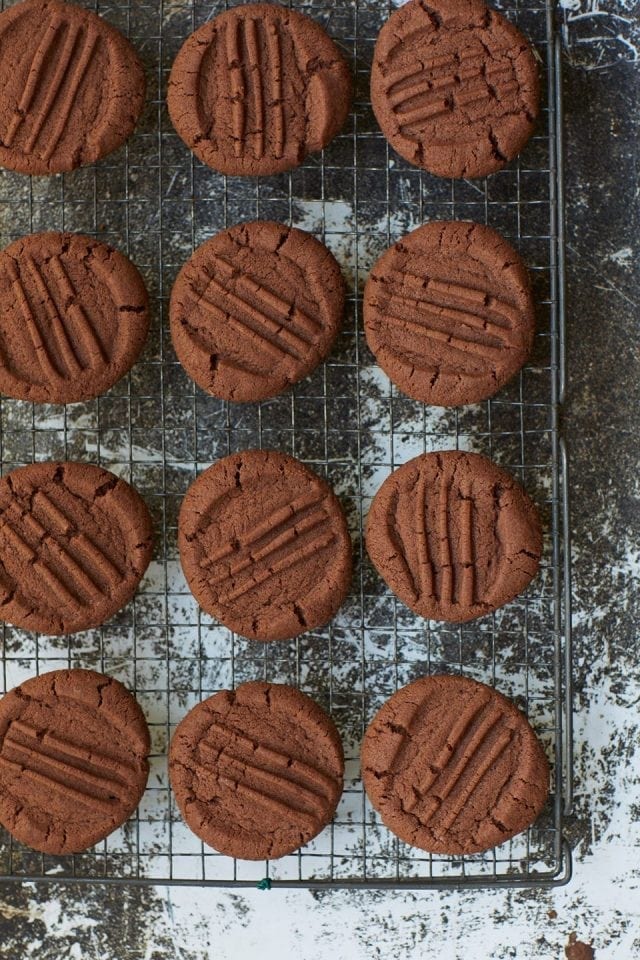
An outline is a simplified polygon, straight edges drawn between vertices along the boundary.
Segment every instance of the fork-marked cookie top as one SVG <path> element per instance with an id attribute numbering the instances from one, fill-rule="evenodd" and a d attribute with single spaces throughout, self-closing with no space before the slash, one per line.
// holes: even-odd
<path id="1" fill-rule="evenodd" d="M 418 679 L 398 691 L 381 708 L 368 727 L 363 742 L 361 758 L 364 785 L 369 798 L 387 826 L 405 842 L 432 853 L 463 854 L 477 853 L 499 844 L 527 828 L 541 812 L 549 791 L 549 769 L 544 751 L 528 721 L 510 700 L 486 685 L 462 676 L 437 675 Z"/>
<path id="2" fill-rule="evenodd" d="M 133 366 L 143 348 L 149 328 L 148 297 L 142 278 L 132 262 L 112 247 L 85 236 L 67 233 L 40 233 L 21 238 L 0 252 L 0 391 L 14 398 L 38 402 L 69 403 L 89 400 L 107 391 Z"/>
<path id="3" fill-rule="evenodd" d="M 193 708 L 178 726 L 170 744 L 169 766 L 171 784 L 186 823 L 203 841 L 222 853 L 242 859 L 274 859 L 292 852 L 318 834 L 331 820 L 342 792 L 344 763 L 340 736 L 331 718 L 312 699 L 293 687 L 256 681 L 242 684 L 233 691 L 221 691 Z"/>
<path id="4" fill-rule="evenodd" d="M 96 161 L 121 146 L 133 131 L 143 107 L 145 91 L 145 78 L 142 64 L 128 40 L 106 21 L 81 7 L 54 0 L 25 0 L 0 13 L 0 166 L 28 174 L 56 174 Z"/>
<path id="5" fill-rule="evenodd" d="M 480 0 L 412 0 L 393 13 L 380 33 L 375 47 L 371 83 L 372 106 L 384 134 L 396 151 L 408 161 L 442 177 L 483 177 L 500 169 L 517 156 L 533 133 L 540 98 L 538 70 L 531 45 L 515 26 Z"/>
<path id="6" fill-rule="evenodd" d="M 429 404 L 452 406 L 477 402 L 494 395 L 527 361 L 533 346 L 535 331 L 535 311 L 527 269 L 518 254 L 497 232 L 486 226 L 467 222 L 433 221 L 406 235 L 378 259 L 366 284 L 364 300 L 364 322 L 368 345 L 391 380 L 408 395 Z"/>
<path id="7" fill-rule="evenodd" d="M 187 492 L 180 511 L 178 537 L 181 561 L 189 586 L 202 608 L 240 635 L 264 641 L 287 639 L 326 624 L 337 612 L 349 590 L 352 568 L 352 547 L 342 506 L 327 483 L 299 461 L 276 451 L 250 450 L 227 456 L 200 475 Z"/>
<path id="8" fill-rule="evenodd" d="M 22 842 L 42 852 L 61 855 L 85 850 L 110 834 L 132 814 L 141 799 L 148 777 L 149 732 L 143 713 L 133 696 L 116 680 L 88 669 L 55 670 L 29 679 L 5 695 L 0 702 L 0 823 Z"/>
<path id="9" fill-rule="evenodd" d="M 187 373 L 207 392 L 231 401 L 255 401 L 271 397 L 309 374 L 328 355 L 342 322 L 346 288 L 336 259 L 325 246 L 307 232 L 272 222 L 256 221 L 226 229 L 200 246 L 181 270 L 172 291 L 170 312 L 172 340 L 177 354 Z"/>
<path id="10" fill-rule="evenodd" d="M 118 611 L 131 599 L 151 559 L 152 547 L 151 519 L 144 501 L 131 486 L 111 472 L 90 464 L 71 462 L 43 462 L 15 469 L 0 480 L 0 619 L 25 629 L 55 635 L 67 634 L 98 626 Z"/>
<path id="11" fill-rule="evenodd" d="M 342 128 L 350 108 L 352 83 L 349 70 L 342 54 L 320 26 L 305 15 L 278 5 L 254 3 L 233 7 L 199 28 L 187 39 L 176 58 L 169 81 L 168 109 L 176 131 L 198 158 L 216 170 L 231 175 L 270 175 L 298 166 L 308 154 L 322 150 Z"/>
<path id="12" fill-rule="evenodd" d="M 376 494 L 367 518 L 366 537 L 367 550 L 375 567 L 394 592 L 414 611 L 425 618 L 454 622 L 464 622 L 487 614 L 511 600 L 525 589 L 538 570 L 542 547 L 540 523 L 534 504 L 515 479 L 482 455 L 457 451 L 442 451 L 422 455 L 411 460 L 390 475 Z"/>

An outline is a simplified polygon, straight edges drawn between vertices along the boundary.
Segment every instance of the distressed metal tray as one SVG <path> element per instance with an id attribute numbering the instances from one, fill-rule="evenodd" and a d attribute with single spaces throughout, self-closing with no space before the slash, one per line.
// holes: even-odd
<path id="1" fill-rule="evenodd" d="M 449 887 L 552 885 L 569 880 L 571 860 L 562 820 L 571 803 L 571 664 L 566 460 L 560 428 L 564 366 L 561 106 L 556 11 L 552 0 L 506 0 L 498 5 L 534 42 L 541 61 L 546 99 L 536 134 L 518 161 L 485 181 L 446 181 L 418 171 L 390 152 L 368 103 L 368 78 L 375 37 L 394 5 L 382 0 L 289 2 L 325 25 L 353 63 L 357 100 L 344 132 L 323 152 L 289 174 L 257 180 L 226 179 L 194 160 L 173 131 L 164 102 L 168 72 L 181 43 L 194 28 L 226 7 L 226 3 L 195 0 L 85 2 L 130 37 L 144 59 L 150 85 L 142 122 L 125 148 L 93 167 L 43 180 L 0 171 L 0 238 L 3 245 L 28 232 L 63 228 L 98 236 L 125 251 L 142 270 L 153 301 L 153 327 L 144 355 L 128 377 L 98 400 L 65 408 L 0 399 L 0 457 L 3 473 L 35 460 L 76 459 L 100 463 L 131 481 L 145 497 L 158 531 L 155 558 L 135 600 L 103 628 L 65 638 L 48 638 L 4 626 L 1 682 L 6 690 L 35 673 L 67 666 L 93 667 L 117 677 L 134 690 L 150 722 L 153 746 L 149 784 L 137 813 L 126 825 L 86 854 L 60 858 L 36 854 L 3 834 L 0 843 L 0 879 L 252 886 Z M 331 481 L 347 510 L 355 545 L 356 572 L 350 597 L 330 626 L 290 642 L 263 645 L 240 638 L 201 613 L 187 589 L 176 553 L 176 518 L 182 496 L 199 471 L 226 453 L 257 445 L 276 448 L 298 456 Z M 377 708 L 398 687 L 427 672 L 459 671 L 495 685 L 525 709 L 545 744 L 553 772 L 552 796 L 543 817 L 528 832 L 483 855 L 464 857 L 429 856 L 398 841 L 386 830 L 364 796 L 359 777 L 359 745 L 364 728 Z M 539 312 L 534 359 L 494 400 L 449 411 L 425 406 L 400 395 L 373 361 L 362 336 L 361 293 L 370 267 L 384 248 L 417 225 L 434 218 L 470 219 L 495 226 L 520 250 L 532 273 Z M 329 361 L 291 391 L 261 404 L 231 405 L 201 393 L 177 364 L 167 332 L 167 303 L 174 277 L 195 246 L 225 226 L 253 218 L 275 219 L 309 229 L 332 249 L 343 267 L 351 291 L 344 327 Z M 298 853 L 270 863 L 235 862 L 203 846 L 182 822 L 169 790 L 165 755 L 172 729 L 190 707 L 215 691 L 255 677 L 296 684 L 331 711 L 343 736 L 347 760 L 345 790 L 333 824 Z M 524 595 L 491 616 L 460 626 L 421 621 L 390 594 L 365 558 L 362 525 L 372 496 L 390 471 L 421 451 L 453 447 L 483 452 L 517 476 L 540 506 L 547 532 L 542 572 Z"/>

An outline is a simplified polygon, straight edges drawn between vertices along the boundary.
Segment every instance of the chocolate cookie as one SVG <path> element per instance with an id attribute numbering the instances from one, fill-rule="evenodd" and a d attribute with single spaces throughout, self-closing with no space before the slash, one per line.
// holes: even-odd
<path id="1" fill-rule="evenodd" d="M 199 28 L 182 46 L 171 71 L 168 94 L 168 110 L 177 133 L 201 161 L 223 173 L 233 175 L 269 175 L 297 167 L 308 154 L 322 150 L 343 127 L 351 105 L 352 85 L 349 70 L 342 54 L 320 26 L 308 17 L 275 4 L 252 3 L 234 7 Z"/>
<path id="2" fill-rule="evenodd" d="M 36 402 L 69 403 L 89 400 L 107 391 L 133 366 L 143 348 L 149 328 L 148 297 L 141 275 L 129 260 L 111 247 L 85 236 L 66 233 L 42 233 L 20 238 L 0 253 L 0 391 L 12 397 Z"/>
<path id="3" fill-rule="evenodd" d="M 246 637 L 264 641 L 287 639 L 326 624 L 335 614 L 348 594 L 352 571 L 352 547 L 342 507 L 328 484 L 296 459 L 273 451 L 251 450 L 227 456 L 205 471 L 188 489 L 180 511 L 178 537 L 182 565 L 190 588 L 202 608 L 234 631 Z"/>
<path id="4" fill-rule="evenodd" d="M 145 92 L 145 78 L 142 64 L 128 40 L 103 19 L 80 7 L 55 0 L 27 0 L 12 6 L 0 15 L 0 166 L 28 174 L 55 174 L 97 161 L 121 146 L 133 131 L 143 107 Z"/>
<path id="5" fill-rule="evenodd" d="M 342 792 L 344 768 L 343 751 L 339 735 L 331 718 L 310 698 L 291 686 L 249 681 L 233 691 L 221 691 L 192 709 L 178 726 L 170 744 L 169 769 L 171 784 L 184 820 L 197 836 L 223 854 L 246 860 L 274 859 L 289 854 L 316 836 L 331 821 Z"/>
<path id="6" fill-rule="evenodd" d="M 372 107 L 384 134 L 396 151 L 409 162 L 443 177 L 483 177 L 494 172 L 516 157 L 533 133 L 539 106 L 539 77 L 533 50 L 527 39 L 506 19 L 479 0 L 413 0 L 392 14 L 380 33 L 374 52 L 371 86 Z"/>
<path id="7" fill-rule="evenodd" d="M 414 611 L 425 618 L 454 622 L 464 622 L 487 614 L 511 600 L 524 590 L 538 570 L 542 547 L 541 527 L 535 506 L 517 481 L 482 455 L 457 451 L 445 451 L 417 456 L 390 475 L 375 496 L 367 519 L 366 542 L 368 553 L 377 570 L 394 592 Z"/>
<path id="8" fill-rule="evenodd" d="M 42 852 L 61 855 L 82 851 L 103 839 L 125 822 L 137 807 L 146 786 L 149 769 L 147 759 L 150 749 L 149 731 L 142 711 L 133 696 L 116 680 L 90 670 L 72 669 L 54 671 L 30 679 L 8 693 L 0 702 L 0 822 L 18 840 Z"/>
<path id="9" fill-rule="evenodd" d="M 492 396 L 521 368 L 531 353 L 535 331 L 535 311 L 527 270 L 517 253 L 500 235 L 486 226 L 465 222 L 432 222 L 415 230 L 384 253 L 376 263 L 366 285 L 364 299 L 364 321 L 368 345 L 391 380 L 408 395 L 425 403 L 446 406 L 474 403 Z"/>
<path id="10" fill-rule="evenodd" d="M 224 231 L 200 246 L 182 269 L 173 288 L 170 309 L 172 338 L 176 352 L 187 373 L 206 391 L 227 400 L 254 401 L 271 397 L 306 376 L 327 356 L 338 332 L 344 311 L 345 287 L 339 266 L 327 248 L 308 233 L 271 222 L 258 221 L 237 226 Z"/>
<path id="11" fill-rule="evenodd" d="M 443 675 L 421 678 L 398 691 L 380 709 L 366 731 L 361 752 L 362 776 L 368 797 L 388 828 L 405 842 L 429 852 L 454 855 L 481 852 L 506 841 L 532 824 L 544 807 L 549 789 L 549 768 L 543 749 L 524 715 L 506 697 L 486 685 L 464 677 Z"/>
<path id="12" fill-rule="evenodd" d="M 15 470 L 0 480 L 0 619 L 22 628 L 52 635 L 62 635 L 98 626 L 122 608 L 133 596 L 151 558 L 152 548 L 151 519 L 143 500 L 131 486 L 108 471 L 88 463 L 35 463 Z"/>

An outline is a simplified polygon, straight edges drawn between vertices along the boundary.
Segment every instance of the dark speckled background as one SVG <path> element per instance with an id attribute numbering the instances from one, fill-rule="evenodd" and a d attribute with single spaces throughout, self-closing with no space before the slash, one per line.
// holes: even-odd
<path id="1" fill-rule="evenodd" d="M 0 956 L 11 958 L 111 960 L 220 960 L 239 957 L 368 958 L 517 958 L 523 960 L 562 958 L 571 932 L 594 945 L 597 960 L 634 960 L 640 956 L 640 630 L 640 517 L 638 469 L 640 400 L 639 211 L 638 186 L 640 4 L 565 0 L 568 23 L 565 75 L 565 103 L 567 136 L 569 389 L 566 429 L 571 441 L 574 545 L 576 724 L 576 804 L 570 831 L 576 860 L 574 881 L 567 887 L 551 892 L 489 892 L 457 894 L 235 893 L 206 890 L 81 890 L 71 886 L 4 888 L 0 892 Z"/>

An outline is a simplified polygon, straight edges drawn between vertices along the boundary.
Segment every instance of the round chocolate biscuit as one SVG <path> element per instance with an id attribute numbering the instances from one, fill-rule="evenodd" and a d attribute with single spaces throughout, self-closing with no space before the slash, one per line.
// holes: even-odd
<path id="1" fill-rule="evenodd" d="M 191 378 L 210 394 L 232 401 L 255 401 L 271 397 L 308 375 L 328 355 L 341 325 L 345 300 L 345 285 L 337 262 L 327 248 L 308 233 L 269 221 L 246 223 L 224 231 L 200 246 L 182 269 L 173 288 L 170 309 L 172 339 L 178 358 Z"/>
<path id="2" fill-rule="evenodd" d="M 342 506 L 328 484 L 296 459 L 278 452 L 255 450 L 238 452 L 219 461 L 198 477 L 188 490 L 180 510 L 178 538 L 182 566 L 190 588 L 202 609 L 242 636 L 264 641 L 287 639 L 324 625 L 334 616 L 348 594 L 352 572 L 352 547 Z"/>
<path id="3" fill-rule="evenodd" d="M 399 598 L 422 617 L 440 621 L 463 622 L 486 615 L 513 599 L 524 590 L 538 571 L 542 548 L 540 521 L 534 504 L 516 480 L 482 455 L 457 451 L 443 451 L 418 456 L 392 473 L 377 492 L 367 518 L 366 543 L 369 556 L 379 573 Z"/>
<path id="4" fill-rule="evenodd" d="M 0 391 L 13 398 L 44 403 L 71 403 L 89 400 L 105 392 L 130 370 L 143 348 L 149 330 L 148 297 L 142 278 L 133 264 L 115 249 L 88 237 L 66 233 L 43 233 L 22 237 L 0 252 Z"/>
<path id="5" fill-rule="evenodd" d="M 234 691 L 221 691 L 193 708 L 178 726 L 170 744 L 169 767 L 171 785 L 185 822 L 200 839 L 223 854 L 246 860 L 274 859 L 289 854 L 316 836 L 331 821 L 342 792 L 344 768 L 343 752 L 339 734 L 331 718 L 309 697 L 292 687 L 255 681 L 242 684 Z"/>
<path id="6" fill-rule="evenodd" d="M 145 92 L 145 79 L 143 67 L 131 44 L 121 33 L 96 14 L 77 6 L 54 0 L 23 0 L 0 14 L 0 166 L 26 174 L 57 174 L 99 160 L 122 145 L 133 131 L 143 107 Z"/>
<path id="7" fill-rule="evenodd" d="M 234 7 L 201 26 L 185 42 L 175 60 L 169 80 L 168 110 L 176 132 L 201 161 L 222 173 L 233 175 L 270 175 L 297 167 L 308 154 L 323 150 L 343 127 L 351 105 L 352 83 L 347 63 L 336 45 L 316 22 L 304 15 L 279 5 L 251 3 Z"/>
<path id="8" fill-rule="evenodd" d="M 51 672 L 30 679 L 6 694 L 0 702 L 0 823 L 20 842 L 45 853 L 60 855 L 83 851 L 106 837 L 125 822 L 135 810 L 144 792 L 148 776 L 149 732 L 142 710 L 132 695 L 116 680 L 90 670 L 70 669 Z"/>
<path id="9" fill-rule="evenodd" d="M 405 842 L 431 853 L 455 855 L 481 852 L 502 843 L 530 826 L 542 811 L 549 792 L 549 769 L 544 751 L 528 721 L 510 700 L 482 683 L 459 676 L 440 675 L 420 678 L 397 692 L 383 705 L 366 730 L 361 753 L 362 777 L 368 797 L 388 828 Z"/>
<path id="10" fill-rule="evenodd" d="M 130 485 L 107 470 L 90 464 L 45 462 L 15 469 L 0 480 L 0 619 L 21 628 L 53 635 L 63 635 L 99 626 L 123 607 L 133 596 L 151 559 L 152 549 L 152 527 L 149 513 L 141 497 Z"/>
<path id="11" fill-rule="evenodd" d="M 364 323 L 368 345 L 391 380 L 407 395 L 429 404 L 447 406 L 474 403 L 492 396 L 519 371 L 530 355 L 535 337 L 535 309 L 526 267 L 514 249 L 492 228 L 467 222 L 434 221 L 415 230 L 386 251 L 373 267 L 364 294 Z"/>
<path id="12" fill-rule="evenodd" d="M 518 155 L 533 133 L 539 107 L 539 76 L 534 52 L 528 40 L 511 23 L 480 0 L 412 0 L 393 13 L 381 31 L 375 47 L 371 83 L 372 106 L 386 139 L 404 159 L 442 177 L 481 178 L 498 170 Z"/>

